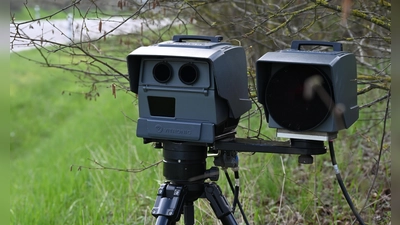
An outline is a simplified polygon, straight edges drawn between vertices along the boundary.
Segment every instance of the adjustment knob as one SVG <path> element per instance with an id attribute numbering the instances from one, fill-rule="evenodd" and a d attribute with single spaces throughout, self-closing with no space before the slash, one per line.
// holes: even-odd
<path id="1" fill-rule="evenodd" d="M 312 164 L 313 162 L 313 157 L 310 155 L 300 155 L 298 159 L 298 162 L 302 164 Z"/>
<path id="2" fill-rule="evenodd" d="M 212 181 L 218 181 L 219 177 L 219 168 L 217 167 L 212 167 L 208 170 L 206 170 L 205 174 L 206 178 L 208 178 Z"/>

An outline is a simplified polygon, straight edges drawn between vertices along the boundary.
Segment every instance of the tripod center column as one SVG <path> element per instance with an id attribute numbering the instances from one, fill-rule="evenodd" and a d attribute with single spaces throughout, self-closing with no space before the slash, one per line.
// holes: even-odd
<path id="1" fill-rule="evenodd" d="M 164 156 L 163 164 L 164 168 L 163 169 L 164 175 L 167 180 L 174 184 L 184 184 L 195 183 L 199 182 L 203 183 L 206 169 L 207 147 L 200 145 L 194 145 L 189 143 L 173 142 L 168 141 L 163 143 L 163 158 Z"/>

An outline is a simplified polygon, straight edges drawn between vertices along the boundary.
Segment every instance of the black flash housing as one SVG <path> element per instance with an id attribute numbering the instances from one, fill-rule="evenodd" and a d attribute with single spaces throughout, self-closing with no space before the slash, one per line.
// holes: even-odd
<path id="1" fill-rule="evenodd" d="M 257 93 L 258 101 L 263 105 L 268 123 L 270 128 L 278 128 L 277 136 L 289 138 L 326 141 L 335 138 L 338 131 L 350 127 L 358 118 L 359 108 L 357 104 L 357 73 L 355 56 L 351 53 L 342 51 L 342 44 L 334 42 L 314 41 L 293 41 L 290 49 L 267 53 L 256 61 Z M 333 51 L 311 51 L 301 50 L 301 45 L 326 46 L 333 48 Z"/>

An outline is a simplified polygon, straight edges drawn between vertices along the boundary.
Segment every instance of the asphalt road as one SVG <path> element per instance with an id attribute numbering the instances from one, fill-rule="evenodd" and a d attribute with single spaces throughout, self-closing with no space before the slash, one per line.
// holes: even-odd
<path id="1" fill-rule="evenodd" d="M 99 19 L 73 19 L 68 17 L 64 20 L 43 20 L 32 22 L 16 22 L 18 25 L 18 33 L 14 24 L 10 24 L 10 52 L 14 52 L 26 50 L 34 48 L 35 45 L 46 46 L 59 43 L 64 44 L 75 42 L 93 40 L 99 38 L 106 32 L 113 31 L 109 35 L 120 35 L 141 31 L 143 20 L 129 20 L 121 25 L 124 20 L 123 18 Z M 170 21 L 166 19 L 149 25 L 152 29 L 167 25 Z M 101 20 L 101 29 L 99 29 L 100 25 Z"/>

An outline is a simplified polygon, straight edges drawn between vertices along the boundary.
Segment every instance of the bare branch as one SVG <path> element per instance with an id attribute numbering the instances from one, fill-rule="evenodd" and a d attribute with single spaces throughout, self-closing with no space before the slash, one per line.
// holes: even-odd
<path id="1" fill-rule="evenodd" d="M 368 103 L 360 106 L 359 108 L 361 109 L 365 108 L 370 107 L 375 104 L 384 100 L 390 97 L 390 96 L 391 95 L 387 94 Z"/>
<path id="2" fill-rule="evenodd" d="M 383 20 L 374 16 L 369 15 L 365 13 L 355 9 L 351 10 L 350 9 L 350 14 L 353 16 L 360 18 L 361 18 L 377 25 L 386 29 L 390 31 L 391 29 L 391 23 Z M 326 1 L 322 0 L 310 0 L 313 2 L 318 5 L 334 10 L 338 12 L 342 12 L 343 11 L 342 6 L 330 4 Z"/>
<path id="3" fill-rule="evenodd" d="M 124 169 L 112 167 L 108 167 L 103 165 L 95 160 L 89 159 L 87 160 L 89 160 L 98 166 L 100 167 L 95 167 L 81 166 L 71 165 L 70 167 L 70 171 L 72 171 L 74 167 L 77 167 L 77 170 L 80 171 L 83 169 L 96 170 L 111 170 L 121 172 L 138 173 L 146 170 L 159 165 L 161 162 L 162 164 L 162 160 L 159 161 L 139 169 Z"/>
<path id="4" fill-rule="evenodd" d="M 367 204 L 372 192 L 373 187 L 374 188 L 380 167 L 379 165 L 380 165 L 382 154 L 384 147 L 386 132 L 386 128 L 389 112 L 389 108 L 391 92 L 391 90 L 390 88 L 387 94 L 388 98 L 387 99 L 385 112 L 383 125 L 382 134 L 380 142 L 380 146 L 379 150 L 378 157 L 376 160 L 375 168 L 376 168 L 374 172 L 375 175 L 371 185 L 368 191 L 366 199 L 364 203 L 364 205 L 360 211 L 360 213 L 366 208 Z"/>

